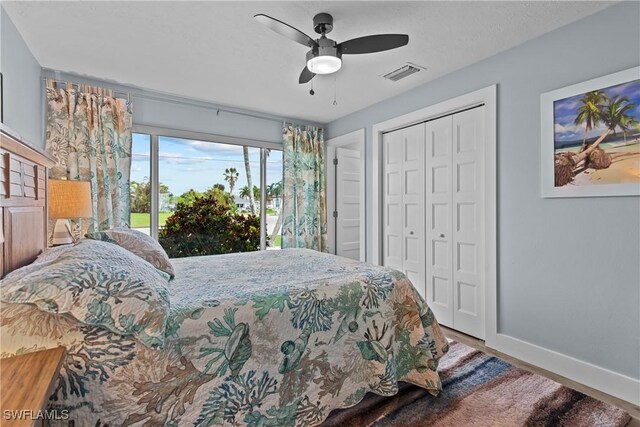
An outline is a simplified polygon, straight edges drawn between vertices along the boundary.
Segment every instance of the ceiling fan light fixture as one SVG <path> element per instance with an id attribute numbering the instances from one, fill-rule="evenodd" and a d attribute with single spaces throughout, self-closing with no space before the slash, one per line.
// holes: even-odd
<path id="1" fill-rule="evenodd" d="M 343 54 L 355 55 L 375 53 L 398 48 L 406 45 L 409 41 L 409 36 L 405 34 L 378 34 L 351 39 L 340 43 L 325 36 L 333 30 L 333 17 L 327 13 L 319 13 L 313 18 L 314 29 L 321 37 L 315 40 L 296 28 L 279 20 L 263 14 L 258 14 L 254 16 L 256 20 L 273 31 L 293 41 L 310 48 L 306 56 L 306 66 L 299 75 L 298 83 L 303 84 L 307 83 L 318 74 L 329 74 L 334 73 L 341 69 L 342 63 L 341 58 Z"/>
<path id="2" fill-rule="evenodd" d="M 307 62 L 307 68 L 315 74 L 330 74 L 336 72 L 341 68 L 342 64 L 342 60 L 336 56 L 324 55 L 311 57 Z"/>

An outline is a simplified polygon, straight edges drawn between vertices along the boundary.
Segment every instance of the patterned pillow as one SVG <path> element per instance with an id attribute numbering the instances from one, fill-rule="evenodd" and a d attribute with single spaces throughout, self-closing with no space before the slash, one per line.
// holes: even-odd
<path id="1" fill-rule="evenodd" d="M 68 245 L 64 245 L 49 247 L 36 258 L 33 263 L 37 264 L 45 262 L 48 262 L 57 258 L 62 254 L 74 246 L 70 244 Z"/>
<path id="2" fill-rule="evenodd" d="M 173 266 L 167 254 L 160 244 L 153 238 L 139 231 L 126 228 L 115 228 L 113 229 L 100 231 L 86 234 L 85 237 L 92 239 L 114 243 L 128 250 L 149 262 L 157 268 L 165 272 L 170 275 L 171 279 L 175 277 Z"/>
<path id="3" fill-rule="evenodd" d="M 114 244 L 92 240 L 83 240 L 54 257 L 26 266 L 7 275 L 0 283 L 0 301 L 8 303 L 32 303 L 42 311 L 70 315 L 84 324 L 104 327 L 121 335 L 133 335 L 149 347 L 159 347 L 163 345 L 167 318 L 169 310 L 168 276 L 134 254 Z"/>

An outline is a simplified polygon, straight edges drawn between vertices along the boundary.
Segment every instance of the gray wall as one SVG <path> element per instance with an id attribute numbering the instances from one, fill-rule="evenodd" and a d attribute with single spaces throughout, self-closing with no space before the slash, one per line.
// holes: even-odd
<path id="1" fill-rule="evenodd" d="M 408 92 L 327 124 L 327 138 L 334 137 L 365 127 L 367 136 L 367 196 L 371 195 L 371 163 L 372 125 L 492 84 L 498 83 L 498 319 L 500 332 L 634 378 L 640 378 L 640 202 L 638 197 L 541 199 L 540 130 L 540 94 L 555 89 L 632 67 L 640 64 L 640 2 L 622 3 Z M 367 212 L 373 209 L 368 201 Z M 371 229 L 370 216 L 366 224 Z"/>
<path id="2" fill-rule="evenodd" d="M 288 118 L 214 104 L 209 102 L 200 101 L 98 79 L 45 69 L 42 76 L 62 81 L 70 81 L 75 83 L 86 84 L 112 89 L 120 96 L 131 94 L 133 105 L 133 123 L 140 125 L 147 125 L 227 136 L 252 139 L 270 142 L 282 143 L 282 127 L 283 121 L 299 123 L 305 122 L 294 118 Z"/>
<path id="3" fill-rule="evenodd" d="M 41 67 L 32 54 L 6 12 L 0 6 L 0 71 L 3 75 L 3 107 L 4 123 L 28 141 L 37 146 L 42 146 L 43 134 L 43 122 L 41 96 L 41 85 L 40 81 Z"/>

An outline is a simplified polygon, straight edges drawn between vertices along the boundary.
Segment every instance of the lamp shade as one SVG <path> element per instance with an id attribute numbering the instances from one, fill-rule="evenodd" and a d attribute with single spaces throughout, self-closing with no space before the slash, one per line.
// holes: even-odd
<path id="1" fill-rule="evenodd" d="M 342 61 L 339 57 L 327 55 L 320 56 L 316 56 L 311 58 L 307 61 L 307 67 L 312 73 L 319 74 L 329 74 L 333 73 L 337 71 L 341 68 Z"/>
<path id="2" fill-rule="evenodd" d="M 54 180 L 52 179 L 48 181 L 49 185 L 49 218 L 56 219 L 85 218 L 93 218 L 90 181 Z"/>

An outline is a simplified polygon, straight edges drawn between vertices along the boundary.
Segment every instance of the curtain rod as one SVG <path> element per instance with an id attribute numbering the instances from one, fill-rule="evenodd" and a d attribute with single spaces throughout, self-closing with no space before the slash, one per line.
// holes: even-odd
<path id="1" fill-rule="evenodd" d="M 43 77 L 42 81 L 46 84 L 48 81 L 52 81 L 55 83 L 61 83 L 65 84 L 70 85 L 77 88 L 77 90 L 80 86 L 99 87 L 101 86 L 95 86 L 91 84 L 80 83 L 76 83 L 64 80 L 60 80 L 46 77 Z M 129 92 L 125 92 L 111 89 L 107 88 L 103 88 L 112 91 L 114 95 L 125 95 L 130 101 L 131 93 Z"/>
<path id="2" fill-rule="evenodd" d="M 217 117 L 222 112 L 224 113 L 238 115 L 262 120 L 275 122 L 283 124 L 286 123 L 297 123 L 318 126 L 317 124 L 306 122 L 304 121 L 288 120 L 281 118 L 277 118 L 262 116 L 254 114 L 236 111 L 214 106 L 206 106 L 206 101 L 202 101 L 190 100 L 186 98 L 180 100 L 171 98 L 176 95 L 170 95 L 167 97 L 156 95 L 156 96 L 142 92 L 136 93 L 136 90 L 129 92 L 125 92 L 111 89 L 114 94 L 125 95 L 129 100 L 135 97 L 169 103 L 177 105 L 189 105 L 202 108 L 207 108 L 216 111 Z M 70 83 L 77 87 L 85 83 L 75 83 L 48 77 L 42 77 L 45 84 L 49 80 L 58 83 Z M 85 84 L 88 86 L 93 86 L 93 84 Z"/>
<path id="3" fill-rule="evenodd" d="M 199 102 L 197 101 L 191 101 L 187 99 L 183 100 L 179 100 L 141 93 L 139 94 L 135 94 L 132 96 L 136 97 L 163 102 L 166 102 L 178 105 L 189 105 L 202 108 L 208 108 L 216 112 L 217 117 L 221 113 L 233 114 L 262 120 L 282 123 L 283 119 L 274 118 L 236 111 L 226 109 L 219 107 L 208 107 L 203 105 L 204 101 Z"/>

